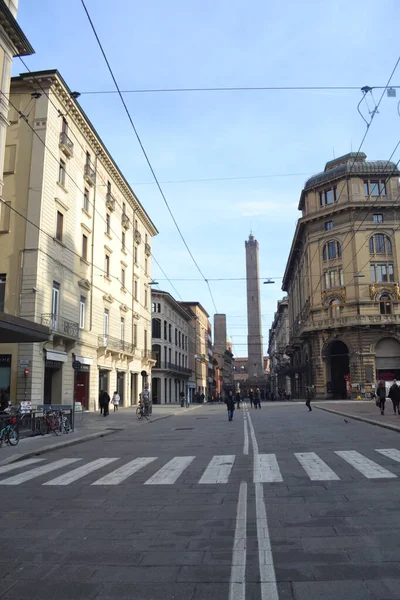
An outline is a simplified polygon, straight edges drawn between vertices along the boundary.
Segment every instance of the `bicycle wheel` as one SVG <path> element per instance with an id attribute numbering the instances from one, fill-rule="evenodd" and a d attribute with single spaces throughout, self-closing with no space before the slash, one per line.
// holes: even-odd
<path id="1" fill-rule="evenodd" d="M 144 411 L 144 415 L 147 421 L 148 419 L 149 421 L 150 415 L 148 412 L 149 411 Z"/>
<path id="2" fill-rule="evenodd" d="M 139 406 L 136 410 L 136 415 L 139 420 L 142 419 L 143 414 L 141 409 Z"/>
<path id="3" fill-rule="evenodd" d="M 19 442 L 20 437 L 19 432 L 16 428 L 10 426 L 7 433 L 7 439 L 8 443 L 12 446 L 16 446 Z"/>

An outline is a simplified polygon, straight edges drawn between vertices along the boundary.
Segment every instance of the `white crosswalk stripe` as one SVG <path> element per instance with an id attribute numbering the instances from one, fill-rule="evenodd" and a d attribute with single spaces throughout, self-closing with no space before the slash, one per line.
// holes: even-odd
<path id="1" fill-rule="evenodd" d="M 17 475 L 15 475 L 0 481 L 0 485 L 18 485 L 25 482 L 41 476 L 55 470 L 60 469 L 73 463 L 78 462 L 82 458 L 64 458 L 66 459 L 61 459 L 52 463 L 44 465 Z"/>
<path id="2" fill-rule="evenodd" d="M 391 478 L 396 478 L 397 476 L 378 464 L 356 451 L 335 451 L 335 453 L 361 473 L 368 479 Z"/>
<path id="3" fill-rule="evenodd" d="M 94 461 L 90 462 L 67 473 L 49 481 L 43 484 L 50 486 L 61 486 L 68 485 L 84 477 L 90 473 L 103 467 L 119 459 L 117 458 L 101 458 Z"/>
<path id="4" fill-rule="evenodd" d="M 306 472 L 309 476 L 312 481 L 339 480 L 339 476 L 314 452 L 307 452 L 305 453 L 295 453 L 295 456 Z"/>
<path id="5" fill-rule="evenodd" d="M 276 455 L 274 454 L 259 454 L 254 456 L 254 466 L 253 479 L 254 483 L 282 482 L 283 480 L 277 460 Z"/>
<path id="6" fill-rule="evenodd" d="M 42 458 L 29 458 L 31 459 L 26 459 L 22 460 L 9 464 L 0 467 L 0 474 L 3 474 L 9 472 L 13 470 L 17 470 L 23 467 L 29 466 L 36 463 L 41 462 L 45 459 Z"/>
<path id="7" fill-rule="evenodd" d="M 227 483 L 231 471 L 235 460 L 235 455 L 220 455 L 218 456 L 214 456 L 207 467 L 204 473 L 199 481 L 199 484 L 208 484 Z"/>
<path id="8" fill-rule="evenodd" d="M 176 457 L 171 460 L 163 467 L 158 471 L 149 479 L 145 483 L 145 485 L 167 485 L 174 484 L 183 472 L 194 459 L 194 456 L 188 456 L 186 457 Z"/>
<path id="9" fill-rule="evenodd" d="M 157 457 L 143 457 L 132 460 L 118 469 L 106 475 L 93 483 L 91 485 L 117 485 L 123 482 L 129 477 L 138 471 L 157 459 Z"/>
<path id="10" fill-rule="evenodd" d="M 396 449 L 376 449 L 375 451 L 395 461 L 396 462 L 400 462 L 400 451 Z"/>

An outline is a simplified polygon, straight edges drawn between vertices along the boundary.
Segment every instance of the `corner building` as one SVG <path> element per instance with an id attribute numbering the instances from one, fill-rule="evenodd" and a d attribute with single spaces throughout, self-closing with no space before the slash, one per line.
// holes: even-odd
<path id="1" fill-rule="evenodd" d="M 1 345 L 0 354 L 11 355 L 11 397 L 17 401 L 30 400 L 36 404 L 71 404 L 75 396 L 85 409 L 97 409 L 99 390 L 118 391 L 124 406 L 136 403 L 142 387 L 142 370 L 149 374 L 154 363 L 151 357 L 151 292 L 149 285 L 151 274 L 151 241 L 157 230 L 87 117 L 59 73 L 54 70 L 20 75 L 12 79 L 8 128 L 5 153 L 3 204 L 0 223 L 0 269 L 5 310 L 11 314 L 47 326 L 51 331 L 51 341 L 44 344 Z"/>
<path id="2" fill-rule="evenodd" d="M 399 172 L 395 164 L 387 161 L 367 161 L 364 153 L 351 153 L 327 163 L 323 172 L 310 178 L 302 191 L 298 208 L 303 212 L 297 224 L 281 288 L 288 293 L 289 311 L 289 343 L 285 351 L 292 361 L 284 372 L 291 377 L 291 388 L 293 397 L 304 397 L 306 386 L 312 386 L 316 398 L 345 398 L 357 395 L 364 390 L 367 394 L 380 378 L 389 379 L 400 378 L 400 322 L 399 301 L 400 235 Z"/>

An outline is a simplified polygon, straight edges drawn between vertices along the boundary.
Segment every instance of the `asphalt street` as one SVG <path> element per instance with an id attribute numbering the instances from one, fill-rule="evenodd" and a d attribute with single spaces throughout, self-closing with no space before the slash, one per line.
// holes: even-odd
<path id="1" fill-rule="evenodd" d="M 243 406 L 229 423 L 224 405 L 205 406 L 196 411 L 133 427 L 105 437 L 0 467 L 3 544 L 0 551 L 0 598 L 12 599 L 103 600 L 206 600 L 398 600 L 400 596 L 400 438 L 398 433 L 317 410 L 309 413 L 303 404 L 263 404 L 261 411 Z"/>

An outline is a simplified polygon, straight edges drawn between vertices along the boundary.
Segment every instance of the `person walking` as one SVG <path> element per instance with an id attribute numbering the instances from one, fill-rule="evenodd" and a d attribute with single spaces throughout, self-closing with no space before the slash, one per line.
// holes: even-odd
<path id="1" fill-rule="evenodd" d="M 310 413 L 311 410 L 312 412 L 311 403 L 311 391 L 309 387 L 307 385 L 306 390 L 306 405 L 308 408 Z"/>
<path id="2" fill-rule="evenodd" d="M 104 417 L 109 415 L 109 409 L 110 397 L 107 391 L 104 391 L 103 396 L 103 413 Z"/>
<path id="3" fill-rule="evenodd" d="M 225 401 L 225 402 L 227 406 L 228 416 L 228 420 L 231 421 L 233 420 L 233 416 L 235 408 L 235 399 L 234 399 L 232 391 L 229 391 L 229 393 Z"/>
<path id="4" fill-rule="evenodd" d="M 251 406 L 252 407 L 253 407 L 254 397 L 254 392 L 251 388 L 249 394 L 249 398 Z"/>
<path id="5" fill-rule="evenodd" d="M 118 411 L 120 400 L 120 396 L 117 391 L 115 391 L 112 398 L 112 401 L 111 401 L 114 406 L 114 412 Z"/>
<path id="6" fill-rule="evenodd" d="M 256 388 L 254 405 L 255 407 L 261 409 L 261 393 L 259 388 Z"/>
<path id="7" fill-rule="evenodd" d="M 150 416 L 152 411 L 151 410 L 150 396 L 149 385 L 147 382 L 144 389 L 142 393 L 142 397 L 144 409 L 146 414 Z"/>
<path id="8" fill-rule="evenodd" d="M 181 391 L 179 395 L 180 397 L 180 403 L 181 407 L 184 407 L 185 403 L 185 395 L 184 391 Z"/>
<path id="9" fill-rule="evenodd" d="M 103 415 L 104 407 L 104 403 L 103 399 L 104 395 L 104 391 L 102 389 L 99 394 L 99 401 L 100 415 Z"/>
<path id="10" fill-rule="evenodd" d="M 239 388 L 236 392 L 236 402 L 237 408 L 241 408 L 240 407 L 241 394 Z"/>
<path id="11" fill-rule="evenodd" d="M 381 413 L 381 415 L 384 415 L 386 396 L 386 390 L 385 383 L 381 380 L 378 384 L 377 393 L 376 391 L 377 399 L 377 405 L 379 406 Z"/>
<path id="12" fill-rule="evenodd" d="M 394 379 L 393 383 L 390 389 L 388 394 L 392 401 L 394 413 L 395 415 L 397 411 L 400 416 L 400 389 L 397 383 L 396 379 Z"/>

